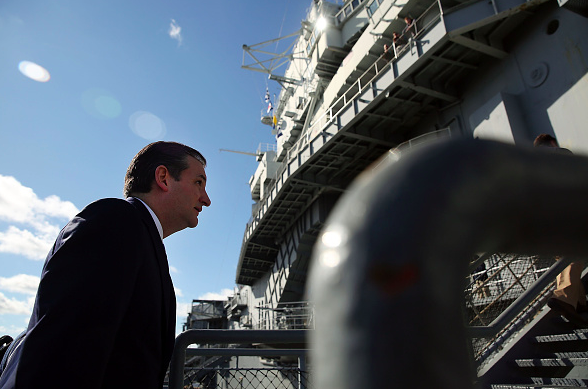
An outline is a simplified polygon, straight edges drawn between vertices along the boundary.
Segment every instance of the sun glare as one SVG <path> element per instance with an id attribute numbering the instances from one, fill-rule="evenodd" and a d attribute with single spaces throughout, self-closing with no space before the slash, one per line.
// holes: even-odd
<path id="1" fill-rule="evenodd" d="M 50 74 L 46 69 L 39 65 L 35 63 L 28 61 L 21 61 L 18 66 L 20 72 L 27 77 L 33 80 L 40 82 L 46 82 L 50 80 Z"/>
<path id="2" fill-rule="evenodd" d="M 327 25 L 327 21 L 325 17 L 322 16 L 318 18 L 318 19 L 316 22 L 316 27 L 319 31 L 323 31 L 326 27 Z"/>

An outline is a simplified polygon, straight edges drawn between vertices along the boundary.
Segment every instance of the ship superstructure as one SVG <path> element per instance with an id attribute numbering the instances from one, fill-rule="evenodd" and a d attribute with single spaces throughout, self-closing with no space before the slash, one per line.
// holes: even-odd
<path id="1" fill-rule="evenodd" d="M 397 147 L 436 137 L 457 136 L 492 139 L 528 146 L 539 133 L 550 133 L 557 137 L 561 145 L 579 154 L 588 152 L 588 112 L 585 108 L 588 85 L 586 8 L 580 5 L 549 0 L 435 1 L 353 0 L 338 5 L 323 1 L 313 1 L 290 50 L 267 60 L 262 60 L 255 46 L 245 46 L 244 67 L 264 72 L 281 85 L 281 92 L 274 103 L 273 116 L 261 120 L 274 126 L 276 149 L 260 150 L 261 160 L 250 182 L 254 210 L 246 228 L 236 276 L 242 294 L 248 294 L 248 307 L 240 310 L 239 320 L 249 328 L 277 328 L 284 308 L 310 304 L 305 301 L 305 283 L 313 244 L 334 204 L 353 179 L 371 164 Z M 269 64 L 285 58 L 289 60 L 287 70 L 279 76 Z"/>
<path id="2" fill-rule="evenodd" d="M 310 4 L 299 31 L 258 44 L 244 46 L 244 68 L 261 72 L 281 87 L 279 95 L 271 100 L 260 121 L 276 136 L 276 144 L 260 146 L 255 154 L 260 164 L 249 180 L 253 202 L 252 215 L 246 226 L 236 274 L 237 292 L 221 306 L 216 302 L 194 301 L 186 328 L 213 328 L 219 323 L 231 329 L 299 330 L 314 327 L 313 305 L 306 295 L 306 283 L 313 247 L 336 202 L 361 173 L 380 164 L 384 158 L 401 158 L 405 151 L 426 142 L 455 137 L 490 139 L 531 148 L 535 137 L 543 132 L 555 136 L 561 145 L 579 156 L 588 154 L 588 10 L 588 4 L 578 0 L 492 0 L 488 1 L 428 0 L 346 0 L 342 5 L 316 0 Z M 487 325 L 524 291 L 533 286 L 553 263 L 553 259 L 506 253 L 481 253 L 473 263 L 464 299 L 470 325 Z M 505 337 L 473 340 L 480 376 L 498 365 L 481 361 L 502 348 Z M 272 54 L 267 46 L 278 41 L 288 42 L 286 50 Z M 541 305 L 537 303 L 523 315 L 531 320 Z M 203 319 L 198 314 L 211 309 L 216 313 Z M 543 305 L 550 292 L 548 288 L 540 293 Z M 349 217 L 362 212 L 360 208 L 350 208 Z M 586 376 L 588 384 L 588 368 L 574 376 Z M 545 310 L 536 321 L 547 316 Z M 462 166 L 470 168 L 466 159 Z"/>

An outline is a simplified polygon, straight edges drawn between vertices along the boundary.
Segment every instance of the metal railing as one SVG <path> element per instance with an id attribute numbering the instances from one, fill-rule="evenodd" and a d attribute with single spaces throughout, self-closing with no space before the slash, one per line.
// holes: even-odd
<path id="1" fill-rule="evenodd" d="M 393 64 L 396 61 L 407 52 L 409 48 L 413 45 L 434 25 L 441 20 L 442 7 L 440 1 L 434 1 L 418 18 L 414 19 L 414 29 L 409 35 L 403 34 L 400 36 L 406 39 L 408 43 L 401 49 L 394 52 L 393 58 L 387 58 L 387 53 L 383 53 L 380 57 L 375 60 L 373 64 L 358 77 L 356 81 L 347 88 L 338 99 L 336 99 L 324 113 L 313 120 L 308 129 L 309 134 L 318 131 L 314 128 L 322 128 L 332 121 L 351 103 L 373 83 L 382 73 L 390 68 Z M 301 134 L 301 138 L 290 150 L 296 151 L 297 144 L 304 142 L 304 134 Z M 289 153 L 288 160 L 292 157 Z"/>
<path id="2" fill-rule="evenodd" d="M 271 331 L 255 330 L 188 330 L 177 336 L 169 370 L 169 389 L 177 389 L 198 387 L 205 388 L 230 388 L 249 389 L 258 388 L 313 389 L 312 382 L 306 360 L 307 350 L 303 348 L 283 348 L 288 344 L 304 345 L 307 341 L 308 330 L 275 330 Z M 249 362 L 239 367 L 239 357 L 250 357 L 265 358 L 267 366 L 253 366 Z M 284 357 L 290 357 L 289 362 L 279 363 L 269 362 Z M 193 344 L 198 344 L 200 348 L 187 348 Z M 219 344 L 231 346 L 223 348 L 218 346 Z M 205 345 L 215 345 L 210 349 Z M 261 345 L 268 348 L 254 347 Z"/>
<path id="3" fill-rule="evenodd" d="M 588 210 L 585 200 L 588 195 L 588 159 L 488 141 L 462 139 L 422 148 L 394 163 L 362 176 L 336 204 L 315 246 L 309 280 L 309 296 L 316 306 L 316 328 L 311 339 L 311 355 L 315 372 L 313 377 L 316 387 L 356 388 L 411 387 L 418 376 L 418 387 L 464 389 L 473 387 L 475 371 L 468 344 L 469 337 L 495 337 L 524 316 L 524 307 L 536 305 L 545 288 L 549 288 L 557 274 L 574 258 L 588 257 L 588 247 L 584 234 Z M 466 331 L 463 320 L 464 275 L 473 273 L 478 277 L 483 270 L 476 270 L 478 262 L 469 267 L 474 253 L 479 252 L 535 253 L 544 258 L 514 256 L 510 259 L 486 259 L 488 282 L 504 279 L 512 286 L 488 291 L 504 300 L 515 300 L 507 308 L 498 310 L 489 324 Z M 570 257 L 558 261 L 543 272 L 552 256 Z M 477 288 L 473 293 L 484 293 L 484 289 Z M 350 210 L 361 210 L 350 215 Z"/>
<path id="4" fill-rule="evenodd" d="M 204 368 L 198 369 L 198 381 L 187 381 L 183 388 L 204 388 L 243 389 L 250 388 L 254 389 L 295 388 L 301 374 L 306 380 L 309 373 L 303 372 L 297 367 L 256 368 Z"/>
<path id="5" fill-rule="evenodd" d="M 472 339 L 473 355 L 478 366 L 482 365 L 485 361 L 503 346 L 506 342 L 529 322 L 544 307 L 554 288 L 554 280 L 562 270 L 574 260 L 570 258 L 562 258 L 556 261 L 554 257 L 548 256 L 512 254 L 493 254 L 483 256 L 471 264 L 470 269 L 475 269 L 468 277 L 468 284 L 465 290 L 466 321 L 469 326 L 468 332 Z M 482 263 L 486 264 L 485 269 L 476 271 Z"/>
<path id="6" fill-rule="evenodd" d="M 416 148 L 422 146 L 435 142 L 452 139 L 450 138 L 455 135 L 451 133 L 451 127 L 447 127 L 438 130 L 423 134 L 402 143 L 396 147 L 388 151 L 386 155 L 380 158 L 380 160 L 374 163 L 371 168 L 372 170 L 380 168 L 378 167 L 385 163 L 396 162 L 402 157 L 403 153 L 410 152 Z"/>
<path id="7" fill-rule="evenodd" d="M 387 53 L 383 54 L 348 87 L 339 98 L 334 101 L 324 113 L 313 120 L 306 131 L 287 152 L 285 157 L 273 179 L 268 195 L 262 199 L 253 207 L 252 216 L 246 227 L 243 241 L 246 241 L 252 228 L 253 223 L 259 220 L 262 209 L 267 210 L 268 204 L 274 199 L 283 183 L 280 179 L 290 164 L 298 155 L 299 151 L 313 139 L 326 126 L 330 123 L 335 122 L 337 117 L 362 93 L 378 78 L 406 53 L 422 36 L 441 20 L 442 8 L 440 1 L 435 1 L 418 17 L 414 19 L 415 33 L 410 39 L 408 44 L 400 50 L 394 49 L 394 58 L 387 58 Z M 298 163 L 303 164 L 311 156 L 309 155 Z"/>
<path id="8" fill-rule="evenodd" d="M 347 3 L 335 14 L 334 18 L 338 25 L 343 23 L 350 16 L 359 9 L 364 7 L 367 0 L 355 0 Z"/>
<path id="9" fill-rule="evenodd" d="M 274 306 L 270 304 L 255 307 L 259 314 L 259 319 L 254 328 L 267 330 L 278 329 L 286 329 L 290 330 L 303 329 L 314 329 L 314 311 L 312 303 L 307 301 L 298 302 L 280 303 Z"/>

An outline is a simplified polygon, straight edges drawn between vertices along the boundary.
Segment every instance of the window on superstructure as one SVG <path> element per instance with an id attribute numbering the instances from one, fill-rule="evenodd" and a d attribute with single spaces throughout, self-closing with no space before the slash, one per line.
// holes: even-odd
<path id="1" fill-rule="evenodd" d="M 310 36 L 308 39 L 308 43 L 306 47 L 306 53 L 308 57 L 310 57 L 322 33 L 322 29 L 318 26 L 316 20 L 315 23 L 315 27 Z M 318 22 L 318 17 L 317 20 Z"/>
<path id="2" fill-rule="evenodd" d="M 367 6 L 367 10 L 368 14 L 370 17 L 373 16 L 374 12 L 379 8 L 379 5 L 378 0 L 375 0 Z"/>
<path id="3" fill-rule="evenodd" d="M 303 97 L 299 96 L 298 104 L 297 104 L 296 108 L 299 109 L 303 109 L 306 103 L 306 99 Z"/>
<path id="4" fill-rule="evenodd" d="M 338 24 L 342 24 L 346 18 L 353 14 L 356 9 L 357 11 L 357 9 L 361 3 L 363 3 L 368 0 L 353 0 L 341 9 L 338 12 L 335 17 L 338 23 Z M 376 3 L 376 7 L 377 9 L 377 5 Z M 369 9 L 368 12 L 369 14 Z"/>
<path id="5" fill-rule="evenodd" d="M 308 44 L 306 48 L 307 56 L 309 56 L 310 57 L 314 49 L 315 43 L 316 43 L 316 39 L 315 35 L 317 32 L 316 28 L 311 34 L 308 40 Z"/>
<path id="6" fill-rule="evenodd" d="M 345 17 L 349 16 L 352 12 L 353 9 L 352 8 L 351 4 L 347 5 L 344 9 L 344 12 L 343 12 L 345 15 Z"/>

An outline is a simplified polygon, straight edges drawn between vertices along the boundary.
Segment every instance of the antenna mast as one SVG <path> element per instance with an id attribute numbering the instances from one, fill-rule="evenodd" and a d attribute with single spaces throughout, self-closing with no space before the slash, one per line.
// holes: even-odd
<path id="1" fill-rule="evenodd" d="M 263 152 L 260 151 L 255 153 L 240 151 L 236 150 L 224 149 L 219 149 L 219 152 L 226 151 L 224 152 L 229 152 L 253 156 L 260 158 L 263 156 Z"/>

